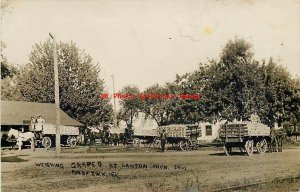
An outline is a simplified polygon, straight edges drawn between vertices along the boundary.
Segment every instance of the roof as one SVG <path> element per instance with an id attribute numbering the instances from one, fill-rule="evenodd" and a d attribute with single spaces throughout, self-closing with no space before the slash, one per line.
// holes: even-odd
<path id="1" fill-rule="evenodd" d="M 14 101 L 7 101 L 1 100 L 1 125 L 28 125 L 30 124 L 31 116 L 35 118 L 39 116 L 42 116 L 46 123 L 52 124 L 56 124 L 56 121 L 55 104 L 51 103 L 38 103 L 34 102 Z M 73 119 L 60 109 L 61 126 L 62 125 L 69 126 L 83 126 L 83 124 Z"/>

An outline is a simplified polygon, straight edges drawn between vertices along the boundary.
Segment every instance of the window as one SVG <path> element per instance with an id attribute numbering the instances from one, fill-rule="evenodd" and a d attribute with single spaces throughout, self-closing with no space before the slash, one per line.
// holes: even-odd
<path id="1" fill-rule="evenodd" d="M 206 127 L 206 136 L 211 136 L 212 134 L 212 126 L 210 125 L 206 125 L 205 129 Z"/>

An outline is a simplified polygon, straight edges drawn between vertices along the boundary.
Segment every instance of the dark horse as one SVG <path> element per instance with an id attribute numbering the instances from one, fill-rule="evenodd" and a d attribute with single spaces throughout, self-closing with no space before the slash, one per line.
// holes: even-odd
<path id="1" fill-rule="evenodd" d="M 285 133 L 284 129 L 277 129 L 277 130 L 273 128 L 271 128 L 270 134 L 269 151 L 270 152 L 282 152 L 282 148 L 283 142 L 286 137 L 286 131 Z"/>

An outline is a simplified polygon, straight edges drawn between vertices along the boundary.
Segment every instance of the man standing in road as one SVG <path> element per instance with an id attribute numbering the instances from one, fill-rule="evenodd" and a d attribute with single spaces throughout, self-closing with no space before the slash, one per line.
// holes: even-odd
<path id="1" fill-rule="evenodd" d="M 165 145 L 167 138 L 167 136 L 164 129 L 163 129 L 161 133 L 160 139 L 161 141 L 161 151 L 164 152 L 165 150 Z"/>

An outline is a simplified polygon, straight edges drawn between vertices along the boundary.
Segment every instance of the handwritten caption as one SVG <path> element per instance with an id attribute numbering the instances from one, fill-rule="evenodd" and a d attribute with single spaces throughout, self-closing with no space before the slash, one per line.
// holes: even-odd
<path id="1" fill-rule="evenodd" d="M 144 170 L 148 169 L 165 170 L 187 170 L 186 166 L 177 164 L 170 166 L 166 164 L 162 164 L 134 163 L 106 163 L 99 161 L 88 161 L 86 162 L 73 162 L 69 164 L 57 163 L 45 162 L 39 163 L 35 163 L 36 168 L 37 167 L 45 168 L 64 169 L 70 169 L 70 173 L 73 175 L 87 176 L 102 177 L 110 177 L 116 179 L 120 179 L 120 172 L 121 170 L 132 169 L 137 169 Z"/>

